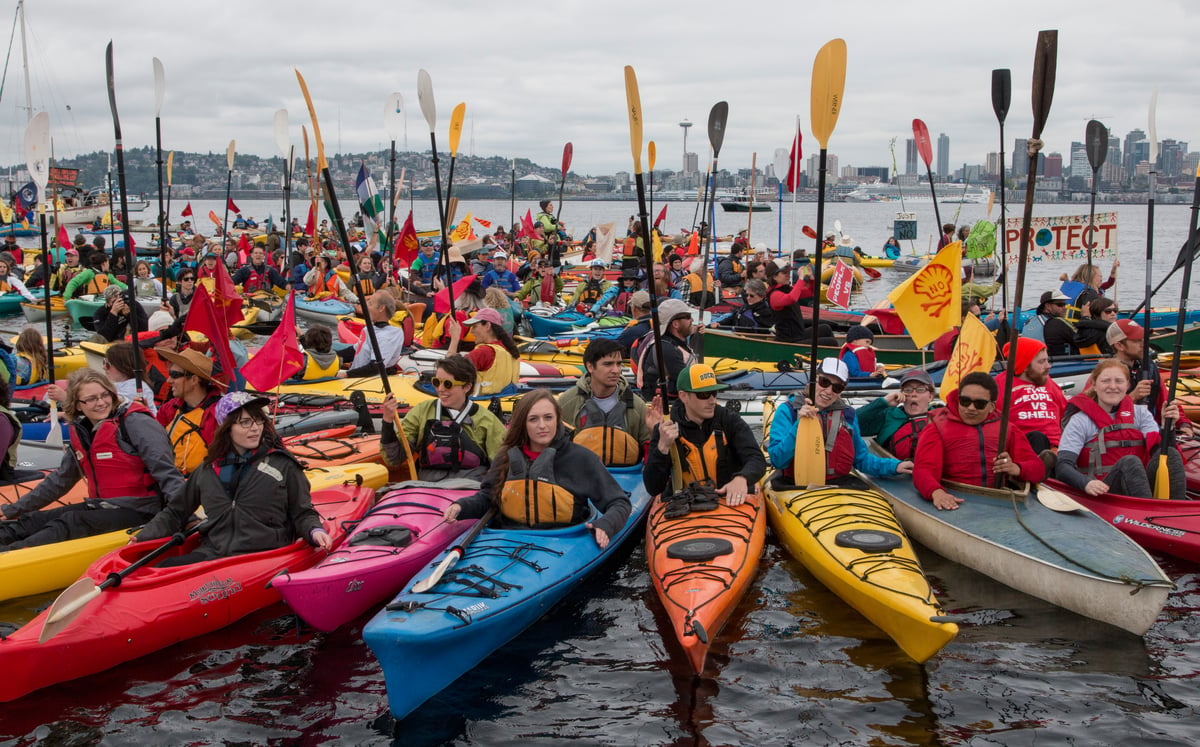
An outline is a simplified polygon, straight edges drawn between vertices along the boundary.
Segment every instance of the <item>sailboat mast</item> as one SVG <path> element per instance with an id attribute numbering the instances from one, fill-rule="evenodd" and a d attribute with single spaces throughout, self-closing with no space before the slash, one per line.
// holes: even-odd
<path id="1" fill-rule="evenodd" d="M 26 102 L 27 119 L 27 123 L 33 119 L 33 111 L 27 49 L 24 7 L 24 0 L 18 0 L 18 9 L 21 20 L 22 53 L 24 77 Z"/>

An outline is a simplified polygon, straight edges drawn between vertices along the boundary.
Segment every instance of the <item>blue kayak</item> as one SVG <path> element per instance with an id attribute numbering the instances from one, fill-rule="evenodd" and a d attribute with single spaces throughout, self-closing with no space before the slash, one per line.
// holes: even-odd
<path id="1" fill-rule="evenodd" d="M 441 555 L 415 577 L 387 608 L 376 615 L 364 628 L 363 637 L 384 669 L 390 710 L 397 719 L 403 718 L 529 627 L 613 554 L 640 525 L 652 499 L 644 490 L 640 465 L 632 468 L 611 468 L 612 475 L 631 496 L 632 510 L 629 520 L 603 551 L 596 545 L 593 534 L 582 524 L 555 530 L 503 530 L 487 528 L 470 544 L 455 568 L 427 593 L 413 594 L 410 588 L 441 561 Z"/>
<path id="2" fill-rule="evenodd" d="M 295 299 L 295 311 L 296 315 L 312 320 L 336 326 L 338 316 L 351 315 L 355 313 L 354 307 L 338 299 L 331 298 L 320 300 L 305 299 L 298 296 Z"/>
<path id="3" fill-rule="evenodd" d="M 612 332 L 617 335 L 631 321 L 628 317 L 618 316 L 602 316 L 593 318 L 576 311 L 566 310 L 551 316 L 542 316 L 527 312 L 522 317 L 527 319 L 534 337 L 545 338 L 557 335 L 586 336 L 599 336 Z"/>

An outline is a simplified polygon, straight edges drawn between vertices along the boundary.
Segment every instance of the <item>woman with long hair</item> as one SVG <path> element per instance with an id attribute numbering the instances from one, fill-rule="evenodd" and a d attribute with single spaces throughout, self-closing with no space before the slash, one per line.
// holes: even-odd
<path id="1" fill-rule="evenodd" d="M 145 378 L 142 382 L 141 400 L 136 387 L 136 382 L 134 374 L 135 364 L 135 353 L 132 343 L 125 341 L 110 345 L 106 351 L 103 363 L 103 372 L 114 385 L 123 402 L 139 401 L 149 409 L 153 415 L 158 413 L 153 388 Z"/>
<path id="2" fill-rule="evenodd" d="M 596 454 L 572 442 L 562 424 L 559 404 L 552 393 L 539 388 L 523 396 L 514 407 L 508 430 L 493 464 L 476 493 L 447 507 L 444 514 L 447 521 L 481 517 L 492 504 L 497 507 L 502 527 L 547 529 L 584 523 L 593 531 L 598 547 L 605 548 L 611 537 L 623 527 L 631 512 L 630 500 Z M 602 515 L 589 521 L 592 504 Z"/>
<path id="3" fill-rule="evenodd" d="M 502 318 L 498 311 L 489 307 L 480 310 L 464 323 L 472 328 L 475 346 L 467 355 L 478 371 L 479 377 L 478 394 L 483 395 L 514 393 L 520 376 L 520 353 L 514 340 L 504 328 Z M 462 334 L 462 327 L 456 320 L 448 319 L 446 324 L 450 335 L 449 356 L 457 353 Z"/>
<path id="4" fill-rule="evenodd" d="M 13 383 L 18 386 L 30 385 L 43 380 L 47 375 L 49 366 L 46 347 L 44 339 L 38 330 L 30 325 L 22 330 L 17 339 L 14 349 L 16 364 L 16 376 Z"/>
<path id="5" fill-rule="evenodd" d="M 484 297 L 484 302 L 487 306 L 496 310 L 501 316 L 503 329 L 511 336 L 515 327 L 515 316 L 513 306 L 505 292 L 500 288 L 493 285 L 486 290 Z"/>
<path id="6" fill-rule="evenodd" d="M 270 400 L 244 392 L 225 394 L 215 405 L 215 415 L 219 424 L 202 465 L 189 476 L 186 488 L 135 535 L 134 542 L 162 538 L 181 530 L 198 507 L 203 507 L 207 518 L 201 530 L 201 542 L 195 551 L 160 562 L 159 566 L 175 566 L 283 547 L 299 539 L 327 551 L 332 542 L 311 502 L 309 483 L 299 462 L 285 450 L 265 408 Z"/>

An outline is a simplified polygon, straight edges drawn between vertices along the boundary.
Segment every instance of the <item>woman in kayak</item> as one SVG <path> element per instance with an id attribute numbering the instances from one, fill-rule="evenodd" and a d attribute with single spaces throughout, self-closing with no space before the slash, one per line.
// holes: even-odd
<path id="1" fill-rule="evenodd" d="M 497 506 L 503 527 L 547 529 L 586 523 L 600 548 L 606 547 L 611 537 L 623 527 L 631 512 L 631 502 L 596 454 L 572 442 L 561 421 L 561 410 L 553 394 L 546 389 L 537 389 L 523 396 L 514 407 L 509 427 L 496 460 L 484 479 L 479 491 L 448 506 L 443 514 L 447 521 L 482 517 L 490 505 Z M 590 520 L 591 508 L 593 504 L 602 515 Z"/>
<path id="2" fill-rule="evenodd" d="M 73 372 L 69 377 L 65 413 L 70 422 L 70 444 L 59 467 L 16 503 L 2 506 L 4 518 L 18 521 L 0 523 L 0 551 L 34 546 L 110 532 L 140 525 L 155 515 L 168 502 L 182 494 L 185 482 L 175 466 L 174 453 L 165 431 L 144 406 L 136 403 L 122 404 L 114 386 L 100 371 L 88 368 Z M 50 510 L 39 510 L 65 495 L 81 478 L 87 480 L 88 500 Z"/>
<path id="3" fill-rule="evenodd" d="M 1094 497 L 1110 493 L 1143 498 L 1153 498 L 1152 488 L 1159 465 L 1160 427 L 1146 406 L 1135 405 L 1128 394 L 1130 373 L 1126 365 L 1117 359 L 1108 359 L 1099 363 L 1090 376 L 1087 390 L 1071 398 L 1066 411 L 1055 474 L 1058 479 Z M 1186 475 L 1180 452 L 1173 448 L 1168 453 L 1169 498 L 1186 499 Z M 1163 419 L 1178 422 L 1179 411 L 1176 402 L 1164 406 Z"/>
<path id="4" fill-rule="evenodd" d="M 479 386 L 478 395 L 515 394 L 520 375 L 520 362 L 519 351 L 511 336 L 504 330 L 502 318 L 498 311 L 489 307 L 480 310 L 463 323 L 473 331 L 475 346 L 466 354 L 478 372 Z M 454 355 L 459 351 L 463 329 L 455 319 L 448 319 L 446 323 L 450 338 L 448 355 Z"/>
<path id="5" fill-rule="evenodd" d="M 491 465 L 505 436 L 505 427 L 496 415 L 468 399 L 476 384 L 476 369 L 469 359 L 460 355 L 450 355 L 438 362 L 433 380 L 437 398 L 415 404 L 400 423 L 409 449 L 400 442 L 394 425 L 398 404 L 392 393 L 383 402 L 381 446 L 384 463 L 394 469 L 406 464 L 409 453 L 414 457 L 417 470 L 416 480 L 435 481 L 457 478 L 481 480 Z"/>
<path id="6" fill-rule="evenodd" d="M 328 551 L 332 542 L 311 502 L 308 480 L 299 462 L 284 449 L 265 409 L 270 400 L 244 392 L 225 394 L 215 406 L 215 417 L 219 424 L 203 464 L 189 476 L 186 487 L 130 541 L 142 541 L 166 537 L 182 529 L 197 508 L 202 506 L 207 516 L 197 550 L 162 561 L 159 566 L 179 566 L 223 557 L 281 548 L 302 537 L 311 545 Z"/>

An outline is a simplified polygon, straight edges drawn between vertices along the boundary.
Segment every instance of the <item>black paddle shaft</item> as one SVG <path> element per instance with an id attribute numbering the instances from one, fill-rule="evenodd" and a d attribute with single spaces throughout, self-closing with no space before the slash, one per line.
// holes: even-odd
<path id="1" fill-rule="evenodd" d="M 432 162 L 435 178 L 436 201 L 438 206 L 441 241 L 442 262 L 445 273 L 445 281 L 449 303 L 449 316 L 454 319 L 454 305 L 453 286 L 448 251 L 449 253 L 448 237 L 446 225 L 446 207 L 443 203 L 441 185 L 439 161 L 436 143 L 436 134 L 432 129 L 430 133 L 432 156 Z"/>
<path id="2" fill-rule="evenodd" d="M 999 181 L 1000 205 L 1001 256 L 1003 269 L 1007 270 L 1008 240 L 1006 216 L 1005 146 L 1004 125 L 1011 101 L 1011 71 L 1007 69 L 993 69 L 992 74 L 992 98 L 993 108 L 999 123 L 1000 147 Z M 1008 288 L 1007 273 L 1002 286 L 1002 306 L 1007 313 L 1008 307 Z M 1010 330 L 1015 324 L 1015 319 L 1010 318 L 1008 326 Z"/>

